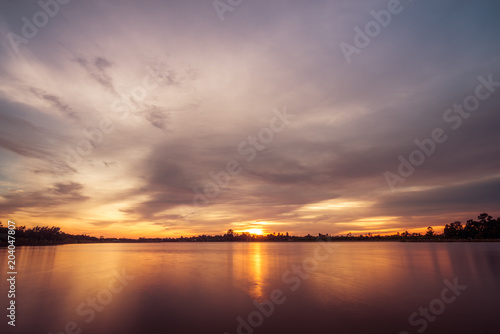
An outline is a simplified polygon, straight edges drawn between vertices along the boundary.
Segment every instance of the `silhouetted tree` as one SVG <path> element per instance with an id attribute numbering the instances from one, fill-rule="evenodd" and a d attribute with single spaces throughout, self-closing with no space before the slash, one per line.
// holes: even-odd
<path id="1" fill-rule="evenodd" d="M 450 238 L 458 238 L 462 237 L 463 233 L 463 226 L 462 226 L 460 221 L 455 221 L 449 225 L 447 224 L 445 225 L 444 232 L 445 237 Z"/>

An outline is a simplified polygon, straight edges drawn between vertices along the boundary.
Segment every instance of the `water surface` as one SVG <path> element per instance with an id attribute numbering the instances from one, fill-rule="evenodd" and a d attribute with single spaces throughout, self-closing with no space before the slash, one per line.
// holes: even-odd
<path id="1" fill-rule="evenodd" d="M 37 247 L 22 247 L 17 249 L 17 318 L 15 330 L 6 324 L 4 310 L 0 327 L 10 333 L 61 333 L 81 330 L 81 333 L 238 333 L 261 333 L 417 333 L 418 329 L 426 333 L 498 333 L 500 266 L 500 243 L 434 243 L 360 242 L 316 243 L 168 243 L 146 244 L 92 244 Z M 432 321 L 417 313 L 412 326 L 408 318 L 421 307 L 428 308 L 430 304 L 438 314 L 429 316 Z M 0 249 L 0 268 L 6 273 L 7 249 Z M 1 309 L 7 308 L 6 283 L 2 281 Z M 455 279 L 465 290 L 443 292 Z M 260 303 L 269 316 L 260 316 L 255 303 Z M 270 305 L 272 296 L 279 304 Z"/>

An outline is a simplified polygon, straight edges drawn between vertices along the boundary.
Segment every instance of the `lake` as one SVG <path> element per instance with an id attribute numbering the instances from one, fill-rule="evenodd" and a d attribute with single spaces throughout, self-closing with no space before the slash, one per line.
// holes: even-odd
<path id="1" fill-rule="evenodd" d="M 432 333 L 499 333 L 498 317 L 500 305 L 500 243 L 489 243 L 312 242 L 308 243 L 189 243 L 89 244 L 17 248 L 16 327 L 7 326 L 6 312 L 8 287 L 4 279 L 1 286 L 2 333 L 181 333 Z M 5 276 L 7 271 L 7 249 L 0 249 L 0 265 Z"/>

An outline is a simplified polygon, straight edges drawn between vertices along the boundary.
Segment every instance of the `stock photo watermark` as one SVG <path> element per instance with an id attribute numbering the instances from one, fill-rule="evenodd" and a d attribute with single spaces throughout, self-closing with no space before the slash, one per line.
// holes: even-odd
<path id="1" fill-rule="evenodd" d="M 224 21 L 225 17 L 224 16 L 226 12 L 230 12 L 234 11 L 234 9 L 241 5 L 244 1 L 245 0 L 214 0 L 212 3 L 215 10 L 220 20 L 220 21 Z"/>
<path id="2" fill-rule="evenodd" d="M 456 301 L 458 296 L 460 296 L 469 286 L 459 284 L 456 276 L 452 284 L 447 278 L 443 281 L 446 287 L 441 290 L 440 298 L 436 298 L 429 302 L 428 307 L 419 307 L 418 312 L 413 312 L 408 319 L 411 326 L 420 328 L 415 330 L 419 333 L 423 333 L 428 327 L 428 325 L 436 320 L 438 316 L 445 312 L 446 306 Z M 411 334 L 407 331 L 402 331 L 398 334 Z"/>
<path id="3" fill-rule="evenodd" d="M 430 136 L 421 140 L 417 138 L 413 141 L 417 148 L 409 153 L 407 157 L 400 155 L 398 157 L 399 164 L 397 168 L 397 172 L 386 171 L 383 175 L 391 191 L 395 191 L 395 186 L 399 183 L 403 183 L 408 178 L 413 175 L 417 167 L 422 166 L 428 158 L 436 152 L 439 145 L 444 143 L 448 140 L 449 136 L 444 128 L 438 127 L 431 131 Z M 444 122 L 450 126 L 453 131 L 458 130 L 462 125 L 464 121 L 480 108 L 481 102 L 489 99 L 500 85 L 500 82 L 494 81 L 493 74 L 489 74 L 487 78 L 480 76 L 476 79 L 480 82 L 475 88 L 474 93 L 465 97 L 461 104 L 456 103 L 444 112 L 442 117 Z"/>
<path id="4" fill-rule="evenodd" d="M 320 262 L 327 261 L 334 252 L 331 245 L 324 241 L 318 241 L 319 245 L 314 250 L 313 257 L 308 257 L 303 260 L 301 264 L 295 264 L 289 269 L 284 272 L 281 277 L 283 284 L 289 285 L 290 292 L 298 291 L 303 281 L 308 279 L 312 273 L 318 269 Z M 284 304 L 287 300 L 286 295 L 286 291 L 279 289 L 274 289 L 270 294 L 268 299 L 261 302 L 254 301 L 253 304 L 256 310 L 249 313 L 246 317 L 238 316 L 236 320 L 237 323 L 236 334 L 252 334 L 255 328 L 262 326 L 266 318 L 270 317 L 275 313 L 276 306 Z M 231 334 L 227 332 L 223 334 Z"/>
<path id="5" fill-rule="evenodd" d="M 353 28 L 355 33 L 352 44 L 342 41 L 339 46 L 347 62 L 351 64 L 353 55 L 359 55 L 362 51 L 364 49 L 370 45 L 373 39 L 380 35 L 383 29 L 388 27 L 392 20 L 393 16 L 400 14 L 404 8 L 400 0 L 388 0 L 386 8 L 378 11 L 372 10 L 371 9 L 370 14 L 373 18 L 364 25 L 364 29 L 361 29 L 358 25 Z M 410 2 L 413 0 L 407 0 Z"/>
<path id="6" fill-rule="evenodd" d="M 8 312 L 7 317 L 9 320 L 8 325 L 15 327 L 16 317 L 16 277 L 17 273 L 16 269 L 15 242 L 15 235 L 16 229 L 15 222 L 9 220 L 7 226 L 8 230 L 7 235 L 8 251 L 7 260 L 8 258 L 7 266 L 8 270 L 6 274 L 7 274 L 8 289 L 7 296 L 9 301 L 7 310 Z"/>
<path id="7" fill-rule="evenodd" d="M 89 297 L 77 306 L 75 311 L 78 316 L 82 317 L 84 322 L 87 324 L 91 323 L 96 317 L 97 312 L 102 312 L 105 308 L 108 305 L 113 301 L 114 295 L 121 293 L 124 289 L 135 277 L 125 273 L 125 269 L 120 273 L 115 270 L 112 272 L 113 278 L 108 283 L 108 287 L 100 290 L 93 297 Z M 68 321 L 64 327 L 64 331 L 54 333 L 57 334 L 78 334 L 82 332 L 82 328 L 74 321 Z M 52 332 L 48 333 L 52 334 Z"/>
<path id="8" fill-rule="evenodd" d="M 223 188 L 228 186 L 233 178 L 239 175 L 243 170 L 242 164 L 235 159 L 229 159 L 226 163 L 224 168 L 216 172 L 210 171 L 207 176 L 212 179 L 204 184 L 200 191 L 196 186 L 192 189 L 194 194 L 193 201 L 193 206 L 183 206 L 179 207 L 180 217 L 183 220 L 190 221 L 189 216 L 195 215 L 199 210 L 200 207 L 204 207 L 208 205 L 210 201 L 218 196 Z M 238 144 L 237 149 L 239 155 L 246 157 L 246 162 L 251 162 L 257 157 L 258 153 L 264 150 L 275 139 L 275 135 L 286 129 L 286 128 L 296 116 L 288 113 L 285 106 L 282 111 L 276 109 L 272 109 L 273 115 L 269 121 L 269 127 L 262 127 L 256 135 L 250 135 Z"/>
<path id="9" fill-rule="evenodd" d="M 93 152 L 94 148 L 102 144 L 106 136 L 112 133 L 115 129 L 115 125 L 113 119 L 107 116 L 103 116 L 94 128 L 84 129 L 81 132 L 85 139 L 80 140 L 76 145 L 66 145 L 64 162 L 69 166 L 75 169 L 81 164 L 84 158 L 88 156 Z M 133 107 L 130 101 L 139 102 L 145 100 L 149 93 L 157 89 L 161 84 L 165 82 L 165 73 L 159 71 L 156 65 L 154 70 L 151 66 L 146 66 L 147 73 L 143 78 L 140 84 L 135 85 L 130 91 L 129 95 L 123 95 L 112 103 L 111 107 L 113 112 L 118 120 L 124 120 L 129 116 Z M 59 177 L 63 171 L 59 164 L 52 163 L 52 168 Z"/>
<path id="10" fill-rule="evenodd" d="M 61 7 L 59 6 L 68 4 L 71 0 L 39 0 L 37 3 L 41 9 L 33 14 L 30 19 L 24 15 L 21 19 L 22 25 L 20 32 L 21 35 L 11 32 L 7 33 L 7 37 L 15 53 L 19 55 L 19 46 L 23 45 L 27 45 L 29 41 L 36 37 L 41 29 L 47 25 L 51 19 L 55 17 L 60 11 Z"/>

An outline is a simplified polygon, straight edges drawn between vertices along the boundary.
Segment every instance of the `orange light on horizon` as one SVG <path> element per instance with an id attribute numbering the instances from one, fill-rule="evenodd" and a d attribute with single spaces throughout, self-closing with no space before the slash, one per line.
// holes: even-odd
<path id="1" fill-rule="evenodd" d="M 250 228 L 252 229 L 248 229 L 241 232 L 247 232 L 251 234 L 260 235 L 264 235 L 264 233 L 262 229 L 258 228 Z"/>

